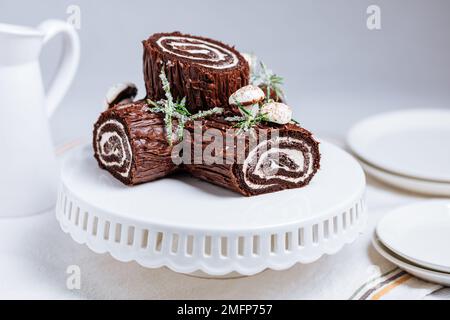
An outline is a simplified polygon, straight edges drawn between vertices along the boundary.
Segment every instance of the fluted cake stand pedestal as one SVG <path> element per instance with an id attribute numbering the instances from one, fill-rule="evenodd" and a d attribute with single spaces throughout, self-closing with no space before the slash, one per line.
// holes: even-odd
<path id="1" fill-rule="evenodd" d="M 153 182 L 132 187 L 125 186 L 105 171 L 98 168 L 91 146 L 87 145 L 74 150 L 68 155 L 63 165 L 56 214 L 62 229 L 71 235 L 76 242 L 85 244 L 96 253 L 109 252 L 114 258 L 123 261 L 135 261 L 144 267 L 155 268 L 166 266 L 176 272 L 201 276 L 224 277 L 256 274 L 268 268 L 279 270 L 287 269 L 296 263 L 311 263 L 325 254 L 335 254 L 347 243 L 354 241 L 366 223 L 366 212 L 363 198 L 366 183 L 364 174 L 358 163 L 347 153 L 327 142 L 321 142 L 320 149 L 322 156 L 321 169 L 306 187 L 252 197 L 246 197 L 185 175 L 176 175 Z"/>

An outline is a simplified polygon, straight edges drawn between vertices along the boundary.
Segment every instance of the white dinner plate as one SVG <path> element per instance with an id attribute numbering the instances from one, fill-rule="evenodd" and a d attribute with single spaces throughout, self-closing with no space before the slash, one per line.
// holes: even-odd
<path id="1" fill-rule="evenodd" d="M 438 271 L 450 273 L 450 200 L 431 200 L 417 203 L 401 207 L 392 211 L 384 216 L 378 224 L 376 230 L 378 237 L 383 244 L 392 251 L 406 259 L 422 267 Z"/>
<path id="2" fill-rule="evenodd" d="M 353 127 L 348 134 L 347 141 L 350 148 L 355 155 L 371 165 L 386 170 L 393 174 L 402 175 L 410 178 L 450 183 L 450 110 L 444 109 L 417 109 L 386 113 L 374 116 L 364 120 Z"/>
<path id="3" fill-rule="evenodd" d="M 389 261 L 396 265 L 407 272 L 417 277 L 430 282 L 441 284 L 446 286 L 450 286 L 450 274 L 426 269 L 419 266 L 415 265 L 408 261 L 397 255 L 386 247 L 381 242 L 377 237 L 376 233 L 372 238 L 372 243 L 377 252 Z"/>
<path id="4" fill-rule="evenodd" d="M 362 166 L 365 171 L 370 175 L 383 182 L 398 188 L 410 191 L 428 195 L 439 196 L 443 196 L 450 197 L 450 183 L 419 179 L 415 179 L 408 177 L 391 173 L 390 172 L 373 166 L 369 164 L 361 159 L 359 159 Z"/>

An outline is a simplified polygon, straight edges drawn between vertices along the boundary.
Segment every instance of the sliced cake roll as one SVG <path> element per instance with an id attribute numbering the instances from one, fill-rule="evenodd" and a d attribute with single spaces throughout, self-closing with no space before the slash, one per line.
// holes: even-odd
<path id="1" fill-rule="evenodd" d="M 167 142 L 164 120 L 164 115 L 160 113 L 153 113 L 148 111 L 148 106 L 143 102 L 116 105 L 103 112 L 94 126 L 93 141 L 94 153 L 100 167 L 108 171 L 115 177 L 127 185 L 132 185 L 151 181 L 165 176 L 176 170 L 177 166 L 171 160 L 171 148 Z"/>
<path id="2" fill-rule="evenodd" d="M 159 33 L 153 35 L 143 42 L 144 50 L 144 78 L 147 91 L 147 97 L 156 101 L 164 97 L 164 93 L 159 76 L 163 65 L 169 80 L 173 96 L 180 99 L 187 97 L 187 105 L 191 112 L 195 112 L 216 107 L 227 107 L 229 96 L 237 90 L 249 83 L 249 65 L 242 55 L 235 49 L 218 41 L 206 38 L 188 35 L 175 32 L 173 33 Z"/>
<path id="3" fill-rule="evenodd" d="M 237 133 L 228 122 L 219 120 L 206 120 L 202 122 L 197 122 L 188 128 L 193 134 L 185 138 L 184 143 L 190 143 L 191 160 L 184 155 L 184 168 L 195 177 L 249 196 L 289 189 L 302 187 L 308 184 L 320 167 L 320 159 L 319 144 L 309 131 L 295 124 L 275 125 L 268 126 L 259 125 L 247 133 Z M 198 140 L 199 132 L 203 132 L 203 140 Z"/>

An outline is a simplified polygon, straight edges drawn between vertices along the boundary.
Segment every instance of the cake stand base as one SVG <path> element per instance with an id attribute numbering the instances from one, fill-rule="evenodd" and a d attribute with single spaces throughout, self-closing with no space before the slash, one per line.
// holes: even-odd
<path id="1" fill-rule="evenodd" d="M 56 214 L 62 229 L 71 235 L 76 242 L 85 244 L 94 251 L 100 253 L 108 252 L 119 261 L 136 261 L 144 267 L 155 268 L 166 266 L 174 271 L 196 276 L 231 277 L 256 274 L 268 268 L 279 270 L 286 269 L 297 263 L 310 263 L 317 260 L 324 254 L 334 254 L 346 244 L 355 240 L 365 224 L 366 214 L 363 198 L 365 187 L 365 176 L 359 164 L 349 154 L 326 142 L 322 142 L 320 149 L 322 156 L 321 168 L 309 185 L 303 188 L 262 195 L 248 198 L 185 175 L 178 175 L 134 187 L 125 186 L 97 166 L 90 146 L 84 146 L 72 151 L 63 164 Z"/>

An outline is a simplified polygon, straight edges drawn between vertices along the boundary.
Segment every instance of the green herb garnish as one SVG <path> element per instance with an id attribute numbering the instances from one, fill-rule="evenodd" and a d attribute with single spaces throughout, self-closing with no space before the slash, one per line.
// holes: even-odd
<path id="1" fill-rule="evenodd" d="M 172 121 L 174 117 L 178 120 L 178 124 L 176 134 L 178 140 L 182 140 L 183 136 L 183 132 L 186 122 L 210 116 L 214 114 L 219 114 L 223 112 L 223 108 L 215 108 L 208 110 L 199 112 L 193 115 L 189 111 L 186 106 L 186 97 L 180 100 L 174 101 L 170 88 L 170 84 L 166 76 L 163 65 L 161 69 L 160 78 L 162 82 L 163 89 L 165 92 L 166 99 L 162 99 L 156 102 L 149 99 L 146 100 L 148 105 L 153 107 L 148 109 L 152 112 L 165 114 L 164 119 L 166 130 L 166 134 L 169 145 L 173 145 L 173 128 Z"/>
<path id="2" fill-rule="evenodd" d="M 226 121 L 233 122 L 237 122 L 233 127 L 239 128 L 237 133 L 238 135 L 249 130 L 262 122 L 268 121 L 266 115 L 259 112 L 255 115 L 254 115 L 243 106 L 242 104 L 235 100 L 235 103 L 243 114 L 243 116 L 237 116 L 229 117 L 225 118 Z"/>
<path id="3" fill-rule="evenodd" d="M 269 102 L 271 95 L 271 91 L 275 92 L 278 101 L 283 99 L 284 95 L 282 88 L 284 82 L 283 78 L 275 74 L 269 69 L 267 67 L 261 60 L 260 65 L 258 69 L 252 76 L 252 80 L 251 81 L 253 85 L 265 87 L 266 91 L 266 102 Z"/>

